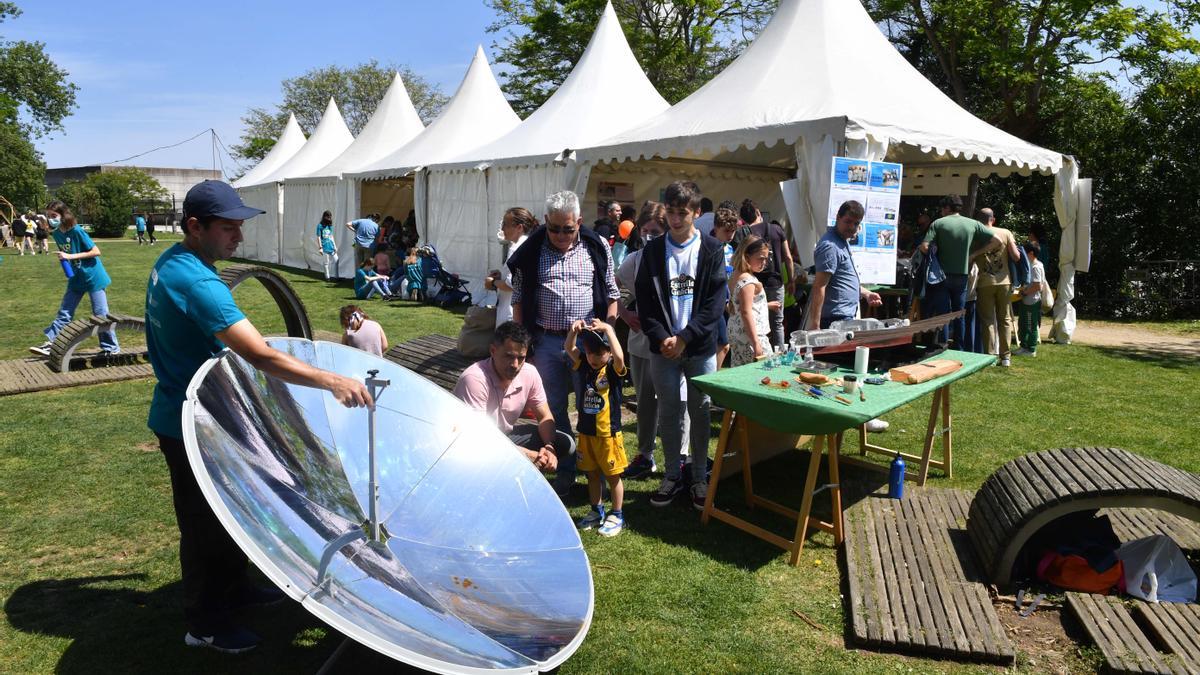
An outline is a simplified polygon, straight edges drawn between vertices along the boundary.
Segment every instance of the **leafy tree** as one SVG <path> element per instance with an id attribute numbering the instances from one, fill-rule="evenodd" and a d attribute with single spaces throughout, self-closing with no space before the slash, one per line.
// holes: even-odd
<path id="1" fill-rule="evenodd" d="M 418 115 L 427 124 L 437 117 L 449 99 L 434 85 L 404 66 L 381 65 L 375 60 L 349 68 L 329 66 L 312 70 L 300 76 L 282 81 L 283 102 L 274 109 L 251 108 L 242 119 L 245 129 L 240 142 L 231 148 L 234 153 L 252 164 L 266 156 L 285 127 L 289 114 L 295 114 L 300 126 L 310 134 L 315 129 L 331 97 L 336 101 L 350 131 L 356 136 L 367 123 L 392 82 L 395 73 L 399 71 Z"/>
<path id="2" fill-rule="evenodd" d="M 82 221 L 85 217 L 90 220 L 95 234 L 100 236 L 115 237 L 123 236 L 131 221 L 133 211 L 147 203 L 162 203 L 169 200 L 169 194 L 158 181 L 142 170 L 134 167 L 122 167 L 90 174 L 82 181 L 69 181 L 57 189 L 55 196 L 70 205 Z"/>
<path id="3" fill-rule="evenodd" d="M 68 73 L 56 65 L 45 52 L 44 42 L 10 41 L 0 39 L 0 97 L 17 106 L 27 120 L 18 122 L 26 134 L 38 137 L 63 128 L 62 120 L 71 114 L 76 105 L 77 86 L 68 80 Z M 0 2 L 0 24 L 21 14 L 20 9 L 12 2 Z"/>
<path id="4" fill-rule="evenodd" d="M 1051 120 L 1045 108 L 1047 99 L 1077 74 L 1077 69 L 1105 64 L 1126 69 L 1154 69 L 1177 54 L 1200 54 L 1200 41 L 1189 35 L 1200 19 L 1200 4 L 1193 0 L 1163 0 L 1161 10 L 1116 0 L 865 0 L 865 6 L 907 58 L 962 106 L 1015 135 L 1033 140 Z"/>
<path id="5" fill-rule="evenodd" d="M 612 0 L 630 46 L 650 80 L 664 98 L 673 103 L 683 99 L 722 70 L 744 47 L 776 9 L 779 0 Z M 502 34 L 502 41 L 495 43 L 497 61 L 512 66 L 502 72 L 504 90 L 519 115 L 528 115 L 549 98 L 578 62 L 605 7 L 606 0 L 489 0 L 498 18 L 487 30 Z"/>
<path id="6" fill-rule="evenodd" d="M 45 200 L 44 180 L 46 167 L 37 151 L 22 130 L 17 125 L 0 121 L 0 155 L 3 159 L 0 163 L 0 194 L 9 200 L 18 210 L 36 209 L 43 205 Z"/>

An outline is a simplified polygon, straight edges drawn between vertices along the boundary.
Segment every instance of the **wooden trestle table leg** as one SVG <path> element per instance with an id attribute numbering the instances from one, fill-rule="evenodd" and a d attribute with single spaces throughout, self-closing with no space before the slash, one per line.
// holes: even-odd
<path id="1" fill-rule="evenodd" d="M 718 443 L 716 448 L 713 468 L 702 514 L 701 521 L 703 525 L 707 525 L 710 519 L 721 473 L 724 455 L 728 447 L 731 428 L 734 423 L 734 413 L 731 408 L 726 408 L 722 420 Z M 743 453 L 748 453 L 748 447 L 743 447 Z"/>
<path id="2" fill-rule="evenodd" d="M 936 426 L 944 388 L 935 389 L 932 401 L 919 469 L 917 485 L 924 486 L 926 482 Z"/>

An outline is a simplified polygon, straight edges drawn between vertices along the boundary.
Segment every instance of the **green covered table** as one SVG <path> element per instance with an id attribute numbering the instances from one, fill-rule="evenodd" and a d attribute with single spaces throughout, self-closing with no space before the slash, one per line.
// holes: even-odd
<path id="1" fill-rule="evenodd" d="M 761 362 L 718 371 L 695 379 L 695 384 L 726 410 L 723 420 L 702 522 L 713 516 L 792 552 L 791 565 L 797 563 L 809 525 L 833 533 L 837 545 L 842 543 L 839 473 L 839 462 L 848 462 L 882 470 L 880 465 L 840 456 L 842 436 L 846 430 L 858 428 L 860 453 L 875 452 L 892 456 L 899 454 L 919 464 L 915 479 L 923 486 L 931 465 L 951 476 L 952 445 L 949 385 L 994 363 L 996 356 L 947 350 L 930 358 L 955 360 L 964 364 L 957 371 L 920 384 L 909 385 L 888 381 L 881 385 L 860 384 L 866 399 L 841 393 L 841 387 L 825 386 L 822 391 L 842 397 L 848 404 L 829 397 L 815 398 L 808 395 L 789 365 L 768 369 Z M 813 449 L 799 512 L 753 494 L 746 426 L 737 422 L 742 416 L 774 431 L 813 436 Z M 721 463 L 733 434 L 737 432 L 742 449 L 743 477 L 747 506 L 760 506 L 798 520 L 795 540 L 788 540 L 714 507 L 721 471 Z M 922 455 L 910 455 L 867 443 L 865 423 L 931 393 L 933 397 Z M 833 509 L 832 524 L 810 518 L 821 456 L 828 448 L 830 484 L 821 488 L 830 490 Z M 932 460 L 932 447 L 937 434 L 942 436 L 943 451 L 941 460 Z M 828 376 L 837 379 L 853 372 L 841 368 Z M 769 377 L 772 383 L 764 386 L 762 378 Z M 789 387 L 778 386 L 781 380 L 788 381 Z M 938 431 L 939 411 L 942 425 Z"/>

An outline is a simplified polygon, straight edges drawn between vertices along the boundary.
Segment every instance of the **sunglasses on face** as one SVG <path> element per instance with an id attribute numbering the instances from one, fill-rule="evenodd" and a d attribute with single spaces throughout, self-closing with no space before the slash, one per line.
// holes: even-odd
<path id="1" fill-rule="evenodd" d="M 567 227 L 547 226 L 547 230 L 552 234 L 561 235 L 573 235 L 577 232 L 577 228 Z"/>

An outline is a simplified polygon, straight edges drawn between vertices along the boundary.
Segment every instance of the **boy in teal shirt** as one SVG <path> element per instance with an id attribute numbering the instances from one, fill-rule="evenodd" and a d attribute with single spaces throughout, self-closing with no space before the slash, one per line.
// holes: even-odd
<path id="1" fill-rule="evenodd" d="M 93 315 L 106 316 L 109 311 L 105 289 L 110 285 L 111 281 L 100 259 L 101 252 L 82 228 L 77 225 L 75 217 L 69 208 L 61 201 L 56 200 L 47 206 L 47 215 L 52 229 L 52 235 L 58 247 L 58 260 L 70 262 L 73 274 L 67 279 L 67 286 L 58 312 L 51 324 L 43 332 L 46 339 L 44 343 L 30 348 L 31 352 L 49 356 L 52 341 L 72 321 L 75 310 L 85 294 L 89 296 Z M 104 356 L 117 354 L 120 350 L 115 333 L 111 331 L 104 331 L 99 334 L 100 347 Z"/>

